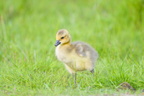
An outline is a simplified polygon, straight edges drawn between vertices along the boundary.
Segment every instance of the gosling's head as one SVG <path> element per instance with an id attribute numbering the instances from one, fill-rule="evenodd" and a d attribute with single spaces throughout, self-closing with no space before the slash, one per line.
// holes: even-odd
<path id="1" fill-rule="evenodd" d="M 65 29 L 62 29 L 58 31 L 56 35 L 56 41 L 55 46 L 66 44 L 71 42 L 69 41 L 71 40 L 69 32 Z"/>

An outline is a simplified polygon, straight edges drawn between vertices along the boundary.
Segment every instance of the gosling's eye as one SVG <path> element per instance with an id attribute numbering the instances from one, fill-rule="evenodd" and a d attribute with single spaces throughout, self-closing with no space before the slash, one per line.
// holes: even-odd
<path id="1" fill-rule="evenodd" d="M 61 37 L 61 39 L 64 39 L 64 37 Z"/>

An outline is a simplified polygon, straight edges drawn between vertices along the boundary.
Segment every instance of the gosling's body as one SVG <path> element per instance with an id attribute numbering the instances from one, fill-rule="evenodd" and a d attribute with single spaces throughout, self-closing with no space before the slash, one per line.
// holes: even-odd
<path id="1" fill-rule="evenodd" d="M 57 40 L 55 45 L 56 47 L 55 53 L 57 57 L 58 60 L 64 63 L 64 64 L 66 68 L 69 72 L 69 73 L 74 74 L 75 82 L 76 85 L 76 73 L 77 71 L 81 71 L 88 70 L 93 73 L 94 71 L 94 66 L 96 61 L 98 57 L 98 53 L 89 45 L 83 42 L 75 42 L 71 43 L 71 38 L 69 33 L 66 29 L 62 29 L 58 31 L 56 35 L 56 40 Z"/>
<path id="2" fill-rule="evenodd" d="M 78 72 L 76 71 L 81 71 L 88 70 L 92 72 L 94 71 L 94 66 L 95 62 L 98 57 L 98 54 L 97 53 L 92 47 L 85 43 L 81 42 L 75 42 L 68 44 L 60 45 L 57 47 L 56 48 L 56 55 L 59 61 L 60 61 L 64 63 L 67 70 L 72 74 Z"/>

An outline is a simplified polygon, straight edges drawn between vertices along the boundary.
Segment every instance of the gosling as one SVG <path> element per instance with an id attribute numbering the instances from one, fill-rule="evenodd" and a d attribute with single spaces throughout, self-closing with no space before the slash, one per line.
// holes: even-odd
<path id="1" fill-rule="evenodd" d="M 87 70 L 91 72 L 92 73 L 94 73 L 94 66 L 96 61 L 98 57 L 98 53 L 89 45 L 83 42 L 78 41 L 76 42 L 71 43 L 71 37 L 69 33 L 66 29 L 62 29 L 58 31 L 56 35 L 56 40 L 55 47 L 56 45 L 55 53 L 58 60 L 64 63 L 65 66 L 69 73 L 73 75 L 74 77 L 74 82 L 76 86 L 76 72 L 78 71 L 82 71 Z"/>

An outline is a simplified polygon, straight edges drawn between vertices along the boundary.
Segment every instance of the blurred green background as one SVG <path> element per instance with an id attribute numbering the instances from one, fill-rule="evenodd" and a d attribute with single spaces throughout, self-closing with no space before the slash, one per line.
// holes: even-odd
<path id="1" fill-rule="evenodd" d="M 0 91 L 2 95 L 12 94 L 14 95 L 19 94 L 27 95 L 29 94 L 33 95 L 40 94 L 56 94 L 54 95 L 63 94 L 80 95 L 105 93 L 102 91 L 97 92 L 96 90 L 105 89 L 116 89 L 120 83 L 127 82 L 131 84 L 135 89 L 139 90 L 144 89 L 144 44 L 144 0 L 40 0 L 1 0 L 0 3 Z M 67 29 L 70 33 L 73 41 L 83 41 L 88 43 L 96 49 L 99 53 L 100 57 L 96 65 L 95 77 L 93 77 L 87 72 L 82 72 L 78 73 L 78 87 L 73 90 L 73 80 L 66 77 L 70 74 L 64 68 L 63 64 L 56 59 L 54 50 L 55 50 L 54 44 L 55 42 L 55 35 L 58 30 L 63 28 Z"/>

